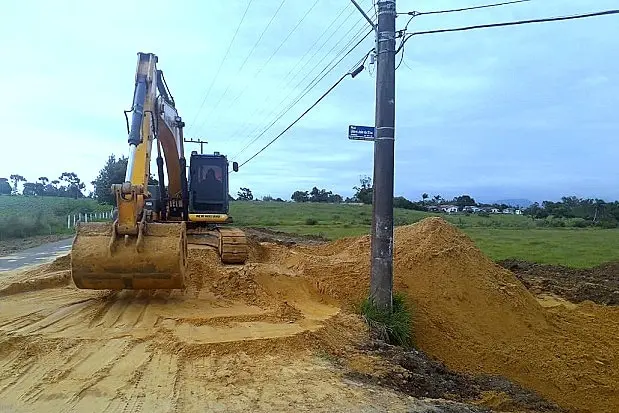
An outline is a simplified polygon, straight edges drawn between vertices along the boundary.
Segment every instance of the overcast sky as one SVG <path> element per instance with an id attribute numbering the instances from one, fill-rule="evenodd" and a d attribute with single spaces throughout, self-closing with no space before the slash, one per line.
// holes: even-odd
<path id="1" fill-rule="evenodd" d="M 41 175 L 54 179 L 64 171 L 75 171 L 81 179 L 90 183 L 110 154 L 127 154 L 124 112 L 131 105 L 137 51 L 156 53 L 180 112 L 187 124 L 186 137 L 207 139 L 209 152 L 218 151 L 241 163 L 255 153 L 309 106 L 374 45 L 371 35 L 259 139 L 238 155 L 334 58 L 364 29 L 362 18 L 347 0 L 286 0 L 260 41 L 256 42 L 282 2 L 278 0 L 253 0 L 218 77 L 214 78 L 249 0 L 211 1 L 24 1 L 4 3 L 0 21 L 0 113 L 1 119 L 0 178 L 17 172 L 32 181 Z M 406 44 L 404 61 L 396 74 L 396 194 L 417 200 L 423 192 L 451 197 L 464 193 L 485 201 L 508 198 L 551 199 L 570 194 L 585 197 L 619 198 L 619 15 L 581 20 L 415 37 Z M 268 194 L 288 199 L 294 190 L 319 186 L 348 196 L 361 175 L 372 175 L 372 143 L 347 140 L 348 124 L 374 125 L 375 66 L 353 79 L 349 78 L 284 136 L 231 177 L 232 192 L 245 185 L 259 196 Z M 595 11 L 619 7 L 619 0 L 534 0 L 528 3 L 461 13 L 421 16 L 411 23 L 408 31 L 416 31 Z M 423 11 L 482 4 L 482 0 L 421 1 L 397 0 L 398 11 Z M 363 8 L 371 11 L 371 0 L 361 0 Z M 397 18 L 398 28 L 403 28 L 407 16 Z"/>

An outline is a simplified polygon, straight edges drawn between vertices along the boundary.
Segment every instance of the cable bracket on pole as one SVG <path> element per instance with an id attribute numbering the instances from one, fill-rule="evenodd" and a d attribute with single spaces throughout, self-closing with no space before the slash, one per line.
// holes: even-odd
<path id="1" fill-rule="evenodd" d="M 376 31 L 377 27 L 374 23 L 365 12 L 359 5 L 356 0 L 351 0 L 351 1 L 357 9 L 361 12 L 363 16 L 368 22 L 372 28 Z"/>

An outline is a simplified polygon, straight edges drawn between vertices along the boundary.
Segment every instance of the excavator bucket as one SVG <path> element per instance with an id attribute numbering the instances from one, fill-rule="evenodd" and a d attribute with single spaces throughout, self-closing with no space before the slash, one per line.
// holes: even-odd
<path id="1" fill-rule="evenodd" d="M 116 235 L 113 224 L 107 223 L 79 223 L 71 251 L 71 267 L 73 281 L 78 288 L 87 289 L 184 289 L 184 275 L 187 263 L 187 244 L 185 223 L 144 223 L 141 235 L 129 236 Z"/>

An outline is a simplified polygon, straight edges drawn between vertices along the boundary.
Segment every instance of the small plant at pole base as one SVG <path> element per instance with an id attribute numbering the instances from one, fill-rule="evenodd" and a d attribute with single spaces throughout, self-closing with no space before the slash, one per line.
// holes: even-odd
<path id="1" fill-rule="evenodd" d="M 386 310 L 378 308 L 370 298 L 363 300 L 359 306 L 359 311 L 369 328 L 372 335 L 379 339 L 391 344 L 407 347 L 412 347 L 412 335 L 411 331 L 412 325 L 412 315 L 408 307 L 404 294 L 400 293 L 395 293 L 393 297 L 393 309 L 391 313 Z"/>

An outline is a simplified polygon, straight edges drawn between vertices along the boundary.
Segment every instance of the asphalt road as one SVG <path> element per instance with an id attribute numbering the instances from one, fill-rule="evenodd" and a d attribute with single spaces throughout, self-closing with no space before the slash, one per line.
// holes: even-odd
<path id="1" fill-rule="evenodd" d="M 0 257 L 0 272 L 12 270 L 32 265 L 37 265 L 52 261 L 59 256 L 69 253 L 71 246 L 72 238 L 46 244 L 36 247 L 20 251 L 13 254 Z"/>

